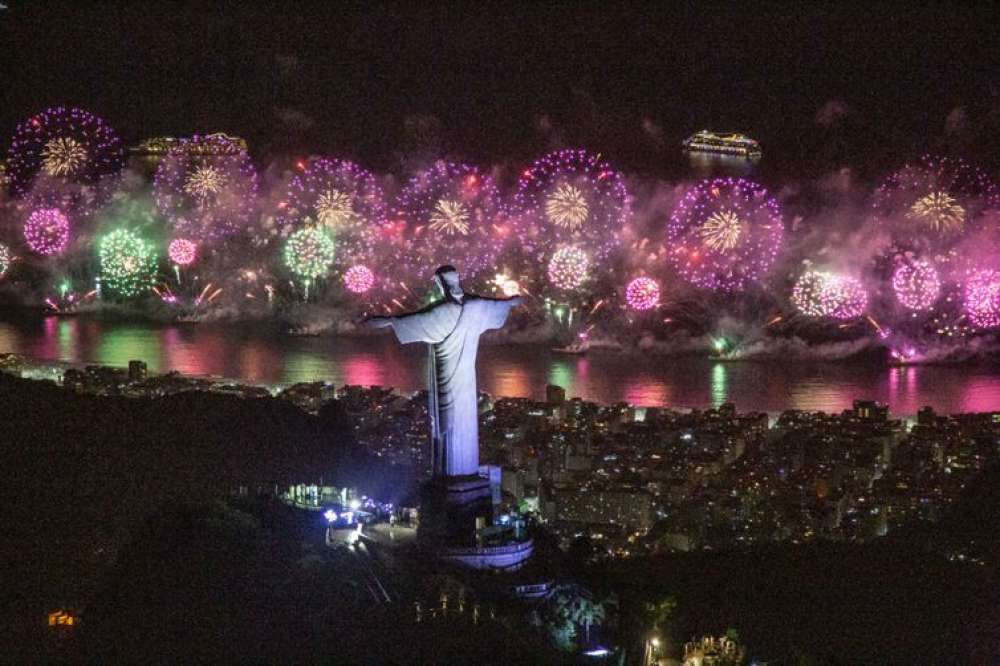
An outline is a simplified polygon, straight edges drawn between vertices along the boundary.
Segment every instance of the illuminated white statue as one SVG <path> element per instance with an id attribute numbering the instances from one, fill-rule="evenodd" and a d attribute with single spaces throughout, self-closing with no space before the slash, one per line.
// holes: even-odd
<path id="1" fill-rule="evenodd" d="M 421 342 L 430 344 L 428 393 L 432 444 L 433 471 L 436 478 L 478 475 L 478 400 L 475 365 L 480 335 L 485 331 L 502 327 L 511 308 L 521 304 L 520 297 L 499 300 L 464 294 L 460 286 L 458 272 L 451 266 L 442 266 L 435 273 L 435 279 L 444 294 L 443 298 L 418 311 L 391 317 L 374 317 L 367 322 L 369 326 L 380 328 L 391 326 L 402 344 Z"/>

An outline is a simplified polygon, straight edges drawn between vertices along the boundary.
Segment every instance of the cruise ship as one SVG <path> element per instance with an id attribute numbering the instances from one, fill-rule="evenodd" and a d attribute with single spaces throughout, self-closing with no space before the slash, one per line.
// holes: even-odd
<path id="1" fill-rule="evenodd" d="M 707 130 L 703 130 L 694 134 L 682 142 L 684 150 L 692 152 L 707 152 L 736 155 L 750 158 L 761 157 L 761 149 L 758 142 L 742 134 L 736 133 L 718 133 Z"/>
<path id="2" fill-rule="evenodd" d="M 162 158 L 174 148 L 180 146 L 185 146 L 186 153 L 194 155 L 245 153 L 248 149 L 247 143 L 243 138 L 229 135 L 221 132 L 206 135 L 201 138 L 211 141 L 203 141 L 196 144 L 186 144 L 185 139 L 168 136 L 164 136 L 147 139 L 136 146 L 130 148 L 130 153 L 137 156 L 157 158 Z"/>

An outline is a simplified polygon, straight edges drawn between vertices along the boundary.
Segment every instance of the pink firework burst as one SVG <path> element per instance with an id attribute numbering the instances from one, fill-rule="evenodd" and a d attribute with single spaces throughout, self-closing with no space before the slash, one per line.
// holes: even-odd
<path id="1" fill-rule="evenodd" d="M 829 317 L 845 321 L 861 317 L 868 306 L 868 295 L 860 280 L 852 277 L 821 271 L 810 270 L 802 274 L 794 286 L 791 295 L 792 304 L 804 315 L 810 317 Z"/>
<path id="2" fill-rule="evenodd" d="M 168 254 L 172 262 L 179 266 L 185 266 L 189 265 L 195 261 L 197 252 L 197 245 L 188 239 L 178 238 L 170 242 L 168 249 Z"/>
<path id="3" fill-rule="evenodd" d="M 34 252 L 40 255 L 49 256 L 60 254 L 66 249 L 69 239 L 69 220 L 63 212 L 55 208 L 42 208 L 31 212 L 24 225 L 24 234 L 27 245 Z"/>
<path id="4" fill-rule="evenodd" d="M 980 269 L 973 272 L 965 283 L 964 290 L 964 307 L 966 315 L 971 324 L 978 329 L 988 329 L 1000 326 L 1000 271 L 993 269 Z"/>
<path id="5" fill-rule="evenodd" d="M 892 276 L 892 286 L 897 299 L 903 307 L 915 311 L 925 311 L 931 308 L 940 294 L 941 288 L 941 281 L 937 270 L 930 262 L 921 259 L 898 265 Z"/>
<path id="6" fill-rule="evenodd" d="M 367 292 L 374 286 L 375 278 L 374 273 L 366 266 L 358 264 L 351 267 L 345 271 L 343 278 L 345 287 L 350 291 L 357 294 L 362 294 Z"/>
<path id="7" fill-rule="evenodd" d="M 839 276 L 836 280 L 837 304 L 831 314 L 834 318 L 842 320 L 852 320 L 863 316 L 868 304 L 868 294 L 861 281 L 855 278 L 846 276 Z"/>
<path id="8" fill-rule="evenodd" d="M 658 283 L 654 280 L 648 277 L 637 277 L 630 282 L 626 288 L 626 301 L 629 307 L 638 311 L 644 311 L 649 310 L 657 306 L 660 301 L 660 289 Z"/>

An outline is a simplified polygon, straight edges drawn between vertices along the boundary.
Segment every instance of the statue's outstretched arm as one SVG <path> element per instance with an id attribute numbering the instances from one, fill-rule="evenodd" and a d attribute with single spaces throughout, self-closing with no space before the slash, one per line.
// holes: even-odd
<path id="1" fill-rule="evenodd" d="M 442 316 L 435 310 L 441 303 L 437 302 L 419 310 L 395 316 L 384 316 L 374 317 L 366 321 L 366 326 L 374 328 L 392 327 L 398 340 L 404 344 L 415 342 L 435 343 L 446 334 L 436 330 L 435 322 Z"/>
<path id="2" fill-rule="evenodd" d="M 507 298 L 496 298 L 480 296 L 479 299 L 485 301 L 499 304 L 503 304 L 510 308 L 516 307 L 522 305 L 524 301 L 520 295 Z"/>

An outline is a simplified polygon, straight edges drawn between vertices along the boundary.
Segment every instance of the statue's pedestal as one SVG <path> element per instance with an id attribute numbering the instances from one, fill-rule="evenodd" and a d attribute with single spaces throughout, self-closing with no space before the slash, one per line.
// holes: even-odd
<path id="1" fill-rule="evenodd" d="M 493 524 L 492 495 L 489 480 L 478 476 L 462 477 L 441 477 L 428 482 L 422 489 L 420 520 L 418 539 L 421 545 L 429 550 L 442 560 L 468 568 L 481 570 L 510 571 L 520 568 L 531 556 L 533 548 L 532 540 L 511 541 L 487 546 L 477 540 L 477 534 Z"/>
<path id="2" fill-rule="evenodd" d="M 477 519 L 482 518 L 480 526 L 492 524 L 492 501 L 489 480 L 476 475 L 456 477 L 438 477 L 425 484 L 421 492 L 420 526 L 417 537 L 428 546 L 467 546 L 475 544 Z"/>

